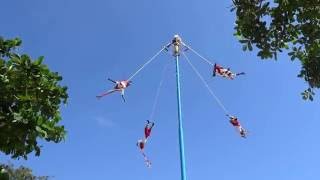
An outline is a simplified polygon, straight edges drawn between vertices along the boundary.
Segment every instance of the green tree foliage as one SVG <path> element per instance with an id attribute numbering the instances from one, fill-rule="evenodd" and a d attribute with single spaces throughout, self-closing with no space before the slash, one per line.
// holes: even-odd
<path id="1" fill-rule="evenodd" d="M 313 100 L 314 91 L 316 88 L 320 88 L 320 0 L 237 0 L 233 0 L 233 6 L 231 10 L 236 12 L 236 17 L 235 34 L 243 45 L 243 50 L 252 50 L 254 45 L 258 50 L 258 55 L 263 59 L 272 58 L 277 59 L 277 53 L 282 52 L 285 50 L 291 58 L 293 60 L 297 59 L 301 61 L 302 67 L 298 76 L 303 79 L 308 83 L 308 89 L 302 93 L 304 99 Z"/>
<path id="2" fill-rule="evenodd" d="M 26 159 L 29 153 L 35 152 L 36 157 L 40 155 L 40 147 L 37 140 L 42 139 L 57 143 L 63 140 L 65 135 L 64 126 L 57 125 L 61 119 L 59 109 L 61 103 L 66 103 L 68 97 L 67 92 L 67 88 L 59 85 L 62 78 L 58 73 L 50 71 L 47 66 L 42 63 L 43 57 L 33 60 L 26 54 L 20 55 L 15 52 L 15 48 L 21 45 L 21 40 L 18 39 L 6 40 L 0 37 L 0 150 L 13 158 L 18 158 L 22 157 Z"/>
<path id="3" fill-rule="evenodd" d="M 0 180 L 47 180 L 50 178 L 47 176 L 37 176 L 33 175 L 32 170 L 23 166 L 21 166 L 18 168 L 13 168 L 15 167 L 11 164 L 8 165 L 0 164 Z"/>

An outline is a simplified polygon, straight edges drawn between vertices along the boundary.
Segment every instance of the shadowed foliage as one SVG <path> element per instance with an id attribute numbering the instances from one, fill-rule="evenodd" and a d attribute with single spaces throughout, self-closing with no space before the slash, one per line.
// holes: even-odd
<path id="1" fill-rule="evenodd" d="M 313 101 L 314 90 L 320 88 L 320 0 L 237 0 L 233 0 L 233 4 L 231 11 L 236 11 L 236 17 L 235 34 L 243 45 L 243 50 L 253 51 L 253 46 L 259 50 L 257 55 L 263 59 L 272 58 L 277 59 L 277 54 L 284 51 L 287 52 L 292 61 L 296 59 L 300 61 L 302 66 L 298 76 L 303 79 L 308 83 L 308 87 L 302 94 L 303 99 Z"/>

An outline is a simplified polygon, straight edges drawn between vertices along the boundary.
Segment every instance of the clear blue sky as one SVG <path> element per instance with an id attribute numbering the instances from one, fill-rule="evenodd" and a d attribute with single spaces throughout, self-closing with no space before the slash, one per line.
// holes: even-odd
<path id="1" fill-rule="evenodd" d="M 233 36 L 234 14 L 229 12 L 230 1 L 194 0 L 187 1 L 177 0 L 148 1 L 98 0 L 83 1 L 73 0 L 31 0 L 27 1 L 7 0 L 1 3 L 1 22 L 0 35 L 9 38 L 18 36 L 23 39 L 23 46 L 20 51 L 30 54 L 35 58 L 44 54 L 46 63 L 54 71 L 58 71 L 64 78 L 62 84 L 68 86 L 70 98 L 67 106 L 62 107 L 63 122 L 69 132 L 66 141 L 59 144 L 42 143 L 44 147 L 40 157 L 31 156 L 27 161 L 21 160 L 12 162 L 30 167 L 39 175 L 49 175 L 58 180 L 103 180 L 122 180 L 126 179 L 147 180 L 180 179 L 174 68 L 174 62 L 171 55 L 163 54 L 153 63 L 133 79 L 134 83 L 126 93 L 127 103 L 123 103 L 119 95 L 114 94 L 99 101 L 94 96 L 111 87 L 106 77 L 123 79 L 130 75 L 177 33 L 196 50 L 213 61 L 247 73 L 247 75 L 233 81 L 216 78 L 211 78 L 210 67 L 188 51 L 191 60 L 206 78 L 213 89 L 223 102 L 230 112 L 238 116 L 244 125 L 250 132 L 248 139 L 241 139 L 229 123 L 223 112 L 186 63 L 181 61 L 183 109 L 185 131 L 186 157 L 188 179 L 210 180 L 214 179 L 227 180 L 235 179 L 240 180 L 319 180 L 320 145 L 318 137 L 320 124 L 319 91 L 314 103 L 302 101 L 300 94 L 307 85 L 296 77 L 300 68 L 299 62 L 291 62 L 285 54 L 276 61 L 263 61 L 258 59 L 255 53 L 246 53 L 241 50 L 241 46 Z M 155 117 L 156 125 L 152 136 L 148 143 L 146 151 L 153 163 L 153 169 L 147 169 L 135 145 L 137 139 L 143 135 L 144 121 L 148 119 L 163 65 L 171 61 L 166 82 L 164 83 Z M 1 162 L 7 162 L 9 158 L 1 154 Z"/>

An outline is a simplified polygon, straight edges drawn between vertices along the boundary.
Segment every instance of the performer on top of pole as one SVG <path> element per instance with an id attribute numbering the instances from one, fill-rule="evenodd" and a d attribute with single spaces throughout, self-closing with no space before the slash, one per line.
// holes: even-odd
<path id="1" fill-rule="evenodd" d="M 168 50 L 168 49 L 172 44 L 173 46 L 173 56 L 175 56 L 175 57 L 180 55 L 180 46 L 183 45 L 182 41 L 179 35 L 174 35 L 174 37 L 171 43 L 169 43 L 166 47 L 167 52 Z"/>

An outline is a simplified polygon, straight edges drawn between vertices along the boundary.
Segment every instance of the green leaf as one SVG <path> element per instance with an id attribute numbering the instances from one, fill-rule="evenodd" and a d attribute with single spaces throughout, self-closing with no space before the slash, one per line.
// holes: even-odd
<path id="1" fill-rule="evenodd" d="M 313 98 L 310 94 L 309 99 L 311 101 L 313 101 Z"/>
<path id="2" fill-rule="evenodd" d="M 242 48 L 243 51 L 246 51 L 247 49 L 247 45 L 243 45 Z"/>
<path id="3" fill-rule="evenodd" d="M 249 43 L 248 42 L 248 40 L 242 40 L 244 39 L 238 41 L 243 44 Z"/>
<path id="4" fill-rule="evenodd" d="M 284 46 L 285 49 L 289 49 L 289 47 L 288 43 L 285 43 Z"/>
<path id="5" fill-rule="evenodd" d="M 22 118 L 21 114 L 17 113 L 13 113 L 14 117 L 13 122 L 12 120 L 13 123 L 22 121 L 23 117 Z"/>
<path id="6" fill-rule="evenodd" d="M 39 65 L 42 64 L 43 60 L 44 60 L 44 56 L 40 56 L 34 63 L 35 65 Z"/>
<path id="7" fill-rule="evenodd" d="M 248 47 L 249 51 L 252 51 L 253 50 L 251 42 L 248 42 Z"/>
<path id="8" fill-rule="evenodd" d="M 40 133 L 42 137 L 47 138 L 48 134 L 47 136 L 47 132 L 40 127 L 38 126 L 36 126 L 36 131 Z"/>

